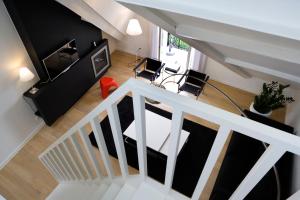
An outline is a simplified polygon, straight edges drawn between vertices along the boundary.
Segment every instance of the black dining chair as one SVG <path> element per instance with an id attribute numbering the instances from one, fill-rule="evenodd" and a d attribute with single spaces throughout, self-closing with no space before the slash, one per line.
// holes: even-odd
<path id="1" fill-rule="evenodd" d="M 178 85 L 178 93 L 182 92 L 180 91 L 185 91 L 189 93 L 194 94 L 196 97 L 197 100 L 199 96 L 203 90 L 204 86 L 205 86 L 205 82 L 207 82 L 209 78 L 209 76 L 203 73 L 198 72 L 194 70 L 188 69 L 190 70 L 187 70 L 177 83 Z M 181 83 L 184 79 L 184 81 L 181 85 Z M 201 81 L 202 80 L 204 81 Z"/>
<path id="2" fill-rule="evenodd" d="M 161 61 L 149 58 L 144 58 L 141 62 L 137 64 L 135 68 L 133 69 L 135 74 L 135 78 L 137 77 L 141 77 L 150 80 L 151 83 L 160 76 L 162 68 L 164 67 L 165 63 L 162 63 Z M 139 68 L 143 66 L 143 70 Z"/>

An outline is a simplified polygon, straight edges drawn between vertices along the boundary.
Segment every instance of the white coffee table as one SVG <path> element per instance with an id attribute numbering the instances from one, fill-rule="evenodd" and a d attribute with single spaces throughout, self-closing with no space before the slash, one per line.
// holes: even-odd
<path id="1" fill-rule="evenodd" d="M 171 120 L 168 119 L 162 116 L 147 110 L 146 110 L 145 114 L 146 122 L 146 145 L 156 151 L 160 152 L 165 155 L 168 155 L 169 139 L 171 127 Z M 128 137 L 134 140 L 136 140 L 136 136 L 135 121 L 133 121 L 123 134 Z M 190 133 L 182 129 L 181 133 L 179 145 L 177 155 L 183 147 L 188 138 Z"/>

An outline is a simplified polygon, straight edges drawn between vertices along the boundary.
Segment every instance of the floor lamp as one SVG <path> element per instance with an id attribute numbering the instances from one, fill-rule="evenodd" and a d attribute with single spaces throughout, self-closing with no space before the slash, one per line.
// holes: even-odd
<path id="1" fill-rule="evenodd" d="M 127 30 L 126 28 L 126 33 L 131 36 L 137 36 L 142 34 L 143 33 L 142 30 L 141 26 L 138 20 L 136 19 L 130 19 L 128 23 Z M 136 51 L 136 55 L 135 53 L 136 58 L 134 63 L 129 63 L 129 66 L 135 66 L 139 60 L 138 58 L 138 54 L 141 49 L 142 48 L 138 48 Z"/>

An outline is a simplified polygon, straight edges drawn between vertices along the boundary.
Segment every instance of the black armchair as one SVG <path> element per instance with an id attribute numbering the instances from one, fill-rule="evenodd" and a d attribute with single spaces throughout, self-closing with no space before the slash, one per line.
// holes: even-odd
<path id="1" fill-rule="evenodd" d="M 161 71 L 165 64 L 160 61 L 149 58 L 145 58 L 133 69 L 135 73 L 135 78 L 138 77 L 142 77 L 151 81 L 152 82 L 157 78 L 160 76 Z M 143 65 L 144 65 L 144 69 L 143 70 L 139 70 L 139 68 Z"/>
<path id="2" fill-rule="evenodd" d="M 203 90 L 205 83 L 209 78 L 209 76 L 205 74 L 192 70 L 186 70 L 186 71 L 184 74 L 177 83 L 178 85 L 178 93 L 182 92 L 180 91 L 185 91 L 191 93 L 195 95 L 197 99 Z M 181 86 L 180 84 L 183 79 L 184 79 L 184 82 Z M 206 81 L 204 82 L 201 81 L 201 80 Z M 201 79 L 199 80 L 197 79 Z"/>

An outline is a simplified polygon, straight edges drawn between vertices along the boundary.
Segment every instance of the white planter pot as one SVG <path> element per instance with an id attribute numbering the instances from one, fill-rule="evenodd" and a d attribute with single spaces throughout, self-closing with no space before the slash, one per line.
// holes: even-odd
<path id="1" fill-rule="evenodd" d="M 259 112 L 256 110 L 255 109 L 253 105 L 254 105 L 254 102 L 252 102 L 249 109 L 250 109 L 251 112 L 258 114 L 265 117 L 270 117 L 272 113 L 272 109 L 270 112 L 264 114 Z"/>

